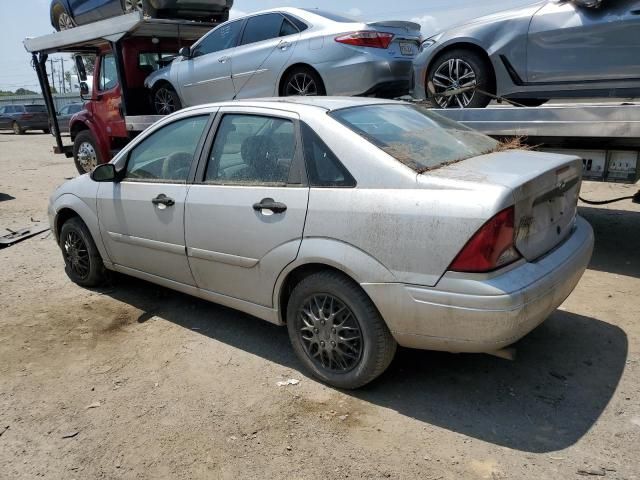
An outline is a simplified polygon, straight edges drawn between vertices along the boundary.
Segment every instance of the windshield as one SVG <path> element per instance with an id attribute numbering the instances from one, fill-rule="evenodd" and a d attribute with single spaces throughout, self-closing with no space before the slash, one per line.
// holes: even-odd
<path id="1" fill-rule="evenodd" d="M 496 148 L 499 143 L 489 137 L 443 117 L 423 107 L 406 104 L 386 104 L 352 107 L 333 111 L 329 115 L 343 124 L 405 165 L 420 173 L 451 163 L 490 152 Z"/>
<path id="2" fill-rule="evenodd" d="M 27 112 L 34 113 L 46 112 L 46 106 L 44 105 L 26 105 L 25 108 Z"/>

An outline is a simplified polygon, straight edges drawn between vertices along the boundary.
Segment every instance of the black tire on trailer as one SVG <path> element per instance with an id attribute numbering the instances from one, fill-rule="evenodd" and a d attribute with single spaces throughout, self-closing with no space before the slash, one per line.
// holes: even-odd
<path id="1" fill-rule="evenodd" d="M 367 384 L 383 373 L 393 359 L 397 345 L 386 324 L 372 302 L 359 285 L 348 277 L 336 271 L 326 270 L 311 275 L 300 281 L 293 290 L 287 305 L 287 328 L 294 351 L 303 364 L 315 377 L 328 384 L 339 388 L 354 389 Z"/>
<path id="2" fill-rule="evenodd" d="M 309 67 L 300 65 L 292 68 L 283 75 L 280 85 L 279 94 L 281 97 L 290 96 L 322 96 L 326 95 L 326 89 L 322 79 L 316 71 Z"/>
<path id="3" fill-rule="evenodd" d="M 82 174 L 91 172 L 97 165 L 103 163 L 97 143 L 92 133 L 88 130 L 81 130 L 76 136 L 74 140 L 73 151 L 73 156 L 75 165 L 79 173 Z"/>
<path id="4" fill-rule="evenodd" d="M 526 98 L 520 98 L 522 99 L 514 98 L 513 98 L 509 100 L 511 100 L 525 107 L 535 107 L 540 106 L 544 104 L 550 100 L 548 99 Z"/>
<path id="5" fill-rule="evenodd" d="M 152 6 L 149 0 L 122 0 L 123 13 L 127 14 L 136 11 L 142 11 L 145 16 L 149 16 L 155 18 L 157 14 L 157 10 Z"/>
<path id="6" fill-rule="evenodd" d="M 152 98 L 153 108 L 156 114 L 161 115 L 166 115 L 182 109 L 182 103 L 174 87 L 168 83 L 164 82 L 153 89 Z"/>
<path id="7" fill-rule="evenodd" d="M 16 121 L 14 121 L 12 125 L 12 127 L 14 134 L 18 135 L 22 135 L 27 131 Z"/>
<path id="8" fill-rule="evenodd" d="M 60 233 L 59 245 L 61 249 L 65 265 L 65 271 L 69 278 L 75 283 L 84 287 L 95 287 L 104 283 L 107 279 L 107 272 L 104 266 L 103 261 L 92 237 L 87 227 L 79 217 L 72 217 L 63 224 Z"/>
<path id="9" fill-rule="evenodd" d="M 463 48 L 456 48 L 442 53 L 432 62 L 428 70 L 427 83 L 427 94 L 434 104 L 441 108 L 485 108 L 490 102 L 492 98 L 479 92 L 476 89 L 495 94 L 495 84 L 493 68 L 491 64 L 477 52 Z M 459 94 L 447 96 L 443 95 L 448 91 L 474 86 L 473 88 Z"/>
<path id="10" fill-rule="evenodd" d="M 58 31 L 66 30 L 72 28 L 73 28 L 77 25 L 71 16 L 66 10 L 64 6 L 60 3 L 56 2 L 51 8 L 53 23 L 54 28 Z"/>

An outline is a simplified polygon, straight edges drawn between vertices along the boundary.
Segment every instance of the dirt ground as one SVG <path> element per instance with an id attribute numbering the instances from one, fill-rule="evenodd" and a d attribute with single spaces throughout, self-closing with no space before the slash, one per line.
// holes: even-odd
<path id="1" fill-rule="evenodd" d="M 484 355 L 466 355 L 400 350 L 389 370 L 372 385 L 352 393 L 326 387 L 305 375 L 292 353 L 285 330 L 240 313 L 137 280 L 119 277 L 115 285 L 92 291 L 73 285 L 64 274 L 62 257 L 51 236 L 40 235 L 0 251 L 0 479 L 286 478 L 291 479 L 378 478 L 460 479 L 581 478 L 640 479 L 640 206 L 627 201 L 596 209 L 582 204 L 579 211 L 594 225 L 597 241 L 592 263 L 572 296 L 541 326 L 517 344 L 518 358 L 512 362 Z M 75 173 L 71 160 L 51 154 L 52 136 L 34 133 L 19 137 L 3 131 L 0 136 L 0 228 L 15 228 L 46 220 L 46 207 L 50 191 Z M 639 187 L 585 182 L 582 195 L 600 199 L 634 193 Z M 300 384 L 278 387 L 276 382 L 290 378 L 300 379 Z"/>

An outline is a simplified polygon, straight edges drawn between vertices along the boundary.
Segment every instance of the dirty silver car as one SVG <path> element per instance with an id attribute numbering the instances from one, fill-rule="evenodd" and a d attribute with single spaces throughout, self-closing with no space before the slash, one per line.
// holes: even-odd
<path id="1" fill-rule="evenodd" d="M 544 0 L 516 9 L 501 12 L 474 20 L 463 25 L 450 28 L 425 40 L 414 64 L 414 98 L 430 97 L 442 108 L 469 108 L 486 106 L 491 99 L 485 92 L 509 98 L 524 106 L 537 106 L 556 98 L 631 97 L 640 95 L 640 60 L 637 52 L 640 48 L 640 0 Z"/>
<path id="2" fill-rule="evenodd" d="M 67 275 L 78 284 L 92 288 L 104 281 L 107 270 L 114 270 L 234 308 L 287 328 L 296 355 L 314 376 L 336 387 L 357 388 L 379 376 L 392 360 L 397 346 L 448 351 L 498 353 L 540 324 L 574 289 L 590 259 L 594 239 L 589 224 L 575 213 L 581 178 L 581 161 L 576 157 L 526 151 L 497 151 L 496 141 L 413 104 L 361 98 L 294 97 L 222 103 L 190 108 L 165 117 L 134 140 L 109 163 L 64 184 L 52 194 L 49 208 L 50 222 L 63 254 Z"/>

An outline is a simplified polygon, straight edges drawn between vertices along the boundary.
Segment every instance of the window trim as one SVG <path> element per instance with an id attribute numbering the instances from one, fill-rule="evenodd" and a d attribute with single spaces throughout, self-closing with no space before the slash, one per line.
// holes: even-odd
<path id="1" fill-rule="evenodd" d="M 249 20 L 262 16 L 271 15 L 279 15 L 283 20 L 288 22 L 296 29 L 298 34 L 300 34 L 299 30 L 295 24 L 286 18 L 286 17 L 282 12 L 276 11 L 269 11 L 250 16 L 245 18 L 245 22 L 237 45 L 242 47 L 272 40 L 280 39 L 285 37 L 278 36 L 249 43 L 243 43 L 244 35 L 248 25 Z"/>
<path id="2" fill-rule="evenodd" d="M 189 185 L 193 184 L 197 168 L 201 160 L 204 144 L 209 135 L 211 127 L 215 118 L 215 112 L 194 112 L 194 114 L 180 117 L 171 122 L 162 125 L 150 132 L 133 145 L 126 154 L 126 159 L 122 168 L 120 171 L 122 176 L 121 182 L 140 184 L 158 184 L 162 183 L 166 184 Z M 126 177 L 128 165 L 133 151 L 150 137 L 165 128 L 175 123 L 183 120 L 195 118 L 196 117 L 208 117 L 208 118 L 195 149 L 189 172 L 185 181 L 179 181 L 167 179 L 134 179 Z"/>
<path id="3" fill-rule="evenodd" d="M 304 162 L 299 117 L 295 114 L 296 118 L 282 114 L 279 115 L 277 110 L 267 109 L 260 111 L 253 107 L 248 110 L 244 110 L 232 107 L 222 107 L 216 114 L 202 149 L 195 174 L 194 184 L 215 187 L 274 188 L 308 187 L 307 177 Z M 295 148 L 289 172 L 289 177 L 286 184 L 266 183 L 253 183 L 249 185 L 241 183 L 206 182 L 205 177 L 211 154 L 220 125 L 225 115 L 261 116 L 291 121 L 294 128 Z"/>

